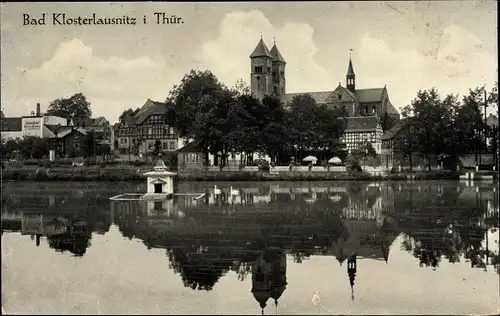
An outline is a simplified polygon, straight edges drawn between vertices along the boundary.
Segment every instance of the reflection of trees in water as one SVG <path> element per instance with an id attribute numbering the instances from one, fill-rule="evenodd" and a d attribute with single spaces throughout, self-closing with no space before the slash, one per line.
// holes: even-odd
<path id="1" fill-rule="evenodd" d="M 231 271 L 235 272 L 237 275 L 239 280 L 243 282 L 246 278 L 252 271 L 252 263 L 247 261 L 236 260 L 233 264 L 231 268 Z"/>
<path id="2" fill-rule="evenodd" d="M 486 232 L 486 227 L 476 224 L 477 220 L 461 216 L 458 218 L 443 217 L 442 214 L 434 214 L 430 213 L 425 216 L 420 214 L 423 220 L 403 220 L 402 228 L 406 231 L 402 245 L 403 249 L 412 253 L 420 262 L 420 266 L 430 266 L 437 268 L 444 257 L 449 263 L 456 263 L 460 262 L 460 257 L 463 255 L 465 259 L 470 261 L 472 267 L 480 267 L 482 268 L 486 266 L 487 257 L 492 257 L 494 262 L 495 256 L 491 250 L 487 250 L 481 245 Z"/>
<path id="3" fill-rule="evenodd" d="M 193 289 L 204 290 L 208 291 L 213 289 L 214 286 L 219 279 L 221 277 L 231 269 L 233 261 L 232 254 L 225 251 L 221 252 L 215 251 L 208 251 L 188 252 L 183 248 L 173 248 L 166 251 L 172 267 L 175 272 L 181 275 L 184 285 Z"/>
<path id="4" fill-rule="evenodd" d="M 480 189 L 458 186 L 445 186 L 439 183 L 428 185 L 417 184 L 410 186 L 404 186 L 398 185 L 395 203 L 396 217 L 399 221 L 401 228 L 405 233 L 401 248 L 410 252 L 420 261 L 421 266 L 437 267 L 443 258 L 451 263 L 456 263 L 460 261 L 461 256 L 470 261 L 473 267 L 485 266 L 491 252 L 482 248 L 481 243 L 484 238 L 487 228 L 492 222 L 488 216 L 487 202 L 482 198 Z"/>
<path id="5" fill-rule="evenodd" d="M 76 256 L 83 256 L 90 245 L 91 233 L 88 229 L 89 228 L 86 222 L 81 221 L 77 222 L 70 221 L 67 226 L 66 232 L 61 234 L 47 236 L 50 248 L 63 252 L 68 251 L 72 253 Z"/>
<path id="6" fill-rule="evenodd" d="M 26 220 L 40 227 L 43 227 L 43 231 L 33 232 L 36 236 L 36 245 L 39 246 L 41 237 L 45 236 L 48 241 L 49 247 L 58 251 L 72 253 L 77 256 L 82 256 L 86 253 L 86 249 L 90 246 L 90 242 L 93 232 L 103 234 L 110 230 L 111 218 L 109 212 L 109 202 L 108 198 L 92 192 L 86 195 L 79 191 L 75 198 L 72 194 L 58 195 L 40 195 L 42 194 L 25 195 L 11 194 L 7 200 L 12 210 L 14 210 L 19 222 Z M 20 223 L 15 230 L 20 230 L 25 233 Z M 30 234 L 32 228 L 28 228 L 27 233 Z M 2 230 L 4 226 L 2 223 Z"/>

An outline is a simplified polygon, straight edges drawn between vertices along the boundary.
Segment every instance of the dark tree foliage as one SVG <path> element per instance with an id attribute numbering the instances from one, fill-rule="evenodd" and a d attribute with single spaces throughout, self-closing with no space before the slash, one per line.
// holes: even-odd
<path id="1" fill-rule="evenodd" d="M 68 98 L 60 98 L 55 100 L 50 103 L 47 113 L 47 115 L 52 115 L 62 117 L 68 119 L 68 120 L 74 117 L 83 118 L 90 118 L 92 114 L 90 107 L 90 102 L 87 101 L 85 96 L 81 93 L 78 93 Z"/>
<path id="2" fill-rule="evenodd" d="M 118 120 L 120 122 L 127 116 L 133 116 L 137 114 L 139 112 L 140 108 L 137 108 L 134 110 L 130 108 L 126 110 L 121 113 Z"/>
<path id="3" fill-rule="evenodd" d="M 385 132 L 391 129 L 398 121 L 398 119 L 393 116 L 389 115 L 386 111 L 385 113 L 383 113 L 380 119 L 383 132 Z"/>

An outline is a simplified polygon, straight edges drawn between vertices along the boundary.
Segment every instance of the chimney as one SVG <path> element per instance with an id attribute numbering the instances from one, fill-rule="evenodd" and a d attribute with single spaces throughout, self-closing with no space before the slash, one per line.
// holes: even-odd
<path id="1" fill-rule="evenodd" d="M 37 103 L 36 106 L 36 116 L 40 116 L 40 103 Z"/>

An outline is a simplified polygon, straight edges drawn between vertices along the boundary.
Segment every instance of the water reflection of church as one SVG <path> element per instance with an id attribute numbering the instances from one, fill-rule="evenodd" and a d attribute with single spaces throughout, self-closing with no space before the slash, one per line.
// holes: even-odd
<path id="1" fill-rule="evenodd" d="M 147 248 L 164 248 L 168 256 L 170 266 L 180 277 L 184 285 L 194 290 L 207 291 L 213 289 L 220 278 L 231 270 L 242 280 L 251 275 L 252 285 L 250 291 L 263 311 L 273 301 L 276 308 L 280 297 L 286 295 L 287 279 L 286 274 L 287 260 L 301 262 L 312 256 L 329 256 L 336 259 L 346 272 L 345 284 L 354 299 L 355 283 L 362 284 L 363 271 L 359 271 L 359 260 L 378 260 L 389 263 L 389 251 L 395 239 L 402 231 L 408 249 L 422 266 L 437 266 L 442 255 L 452 261 L 462 255 L 475 267 L 484 267 L 490 264 L 498 264 L 498 255 L 491 254 L 483 237 L 485 230 L 493 227 L 493 219 L 498 217 L 498 200 L 478 199 L 481 189 L 420 187 L 416 185 L 412 187 L 396 184 L 385 185 L 357 183 L 324 187 L 300 186 L 281 187 L 274 185 L 257 188 L 239 188 L 240 198 L 213 196 L 208 188 L 206 198 L 197 200 L 181 196 L 169 201 L 109 201 L 105 199 L 71 198 L 48 196 L 34 198 L 10 197 L 2 209 L 2 230 L 19 231 L 24 235 L 30 235 L 38 246 L 44 238 L 52 249 L 82 256 L 91 244 L 92 233 L 106 234 L 113 222 L 123 237 L 140 239 Z M 452 210 L 457 200 L 465 206 L 463 210 Z M 427 198 L 413 199 L 412 205 L 407 198 L 419 194 Z M 493 212 L 489 211 L 488 205 L 497 205 Z"/>

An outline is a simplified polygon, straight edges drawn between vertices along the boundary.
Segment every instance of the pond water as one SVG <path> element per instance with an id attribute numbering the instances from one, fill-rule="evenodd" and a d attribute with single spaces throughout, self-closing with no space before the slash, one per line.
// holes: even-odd
<path id="1" fill-rule="evenodd" d="M 460 314 L 492 314 L 499 311 L 498 183 L 431 182 L 237 182 L 229 183 L 187 182 L 178 184 L 177 193 L 207 193 L 201 199 L 181 194 L 170 201 L 158 202 L 132 201 L 109 201 L 110 197 L 123 193 L 145 192 L 145 183 L 47 183 L 13 182 L 2 183 L 2 306 L 6 313 L 53 314 Z M 214 195 L 214 184 L 223 192 Z M 231 186 L 239 195 L 230 195 Z"/>

